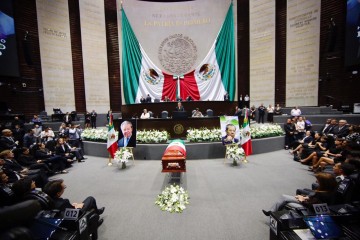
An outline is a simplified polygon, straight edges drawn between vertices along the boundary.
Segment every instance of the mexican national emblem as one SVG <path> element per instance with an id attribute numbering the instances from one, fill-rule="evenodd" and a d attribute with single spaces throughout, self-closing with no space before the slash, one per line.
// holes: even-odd
<path id="1" fill-rule="evenodd" d="M 173 131 L 177 134 L 180 134 L 184 132 L 184 128 L 182 124 L 176 124 L 173 129 L 175 130 Z"/>
<path id="2" fill-rule="evenodd" d="M 159 48 L 158 55 L 161 64 L 165 70 L 172 74 L 177 75 L 181 75 L 190 71 L 193 67 L 197 58 L 197 49 L 195 44 L 192 39 L 182 34 L 174 34 L 164 39 Z"/>
<path id="3" fill-rule="evenodd" d="M 161 81 L 163 77 L 156 72 L 156 70 L 149 68 L 151 69 L 143 70 L 142 75 L 142 79 L 148 83 L 152 85 L 156 85 L 157 84 Z"/>
<path id="4" fill-rule="evenodd" d="M 208 80 L 212 79 L 215 74 L 217 69 L 216 68 L 214 65 L 208 64 L 203 64 L 199 70 L 199 71 L 196 75 L 198 78 L 204 81 L 208 81 Z"/>

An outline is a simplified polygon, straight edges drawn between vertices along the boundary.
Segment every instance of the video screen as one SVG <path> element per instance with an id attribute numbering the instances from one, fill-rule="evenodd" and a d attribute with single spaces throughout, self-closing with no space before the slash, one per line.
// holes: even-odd
<path id="1" fill-rule="evenodd" d="M 19 70 L 17 49 L 16 40 L 14 19 L 13 16 L 13 5 L 12 0 L 1 0 L 0 3 L 0 76 L 6 76 L 19 77 Z"/>
<path id="2" fill-rule="evenodd" d="M 351 67 L 356 65 L 360 65 L 360 3 L 356 0 L 347 0 L 347 6 L 346 29 L 346 38 L 345 61 L 345 67 Z"/>

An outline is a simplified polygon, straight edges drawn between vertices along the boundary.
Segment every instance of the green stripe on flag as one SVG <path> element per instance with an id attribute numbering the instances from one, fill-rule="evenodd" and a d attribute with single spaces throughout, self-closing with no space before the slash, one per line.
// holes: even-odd
<path id="1" fill-rule="evenodd" d="M 136 103 L 135 102 L 138 88 L 139 84 L 139 79 L 141 68 L 142 56 L 139 43 L 133 31 L 125 13 L 123 9 L 122 10 L 122 56 L 123 78 L 123 91 L 126 104 Z"/>
<path id="2" fill-rule="evenodd" d="M 223 25 L 221 29 L 217 38 L 215 49 L 216 55 L 217 60 L 221 74 L 222 81 L 225 89 L 228 93 L 231 101 L 233 101 L 235 96 L 235 48 L 234 31 L 233 8 L 233 4 L 231 3 L 228 11 Z"/>

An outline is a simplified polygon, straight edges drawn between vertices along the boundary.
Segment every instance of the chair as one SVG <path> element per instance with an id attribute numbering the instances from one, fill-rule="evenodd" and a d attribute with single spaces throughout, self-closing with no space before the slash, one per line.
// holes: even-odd
<path id="1" fill-rule="evenodd" d="M 154 103 L 159 103 L 160 101 L 160 99 L 156 99 L 158 98 L 154 99 Z"/>
<path id="2" fill-rule="evenodd" d="M 212 109 L 208 109 L 206 110 L 206 114 L 208 117 L 212 117 L 213 115 L 213 110 Z"/>
<path id="3" fill-rule="evenodd" d="M 162 119 L 164 119 L 168 118 L 168 111 L 162 111 L 161 116 Z"/>
<path id="4" fill-rule="evenodd" d="M 149 115 L 149 118 L 153 118 L 153 112 L 152 111 L 148 111 Z"/>

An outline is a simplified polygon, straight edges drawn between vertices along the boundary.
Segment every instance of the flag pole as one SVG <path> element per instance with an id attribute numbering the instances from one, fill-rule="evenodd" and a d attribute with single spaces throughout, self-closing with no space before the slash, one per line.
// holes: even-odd
<path id="1" fill-rule="evenodd" d="M 111 154 L 109 154 L 108 163 L 107 165 L 110 166 L 112 166 L 112 159 Z"/>

